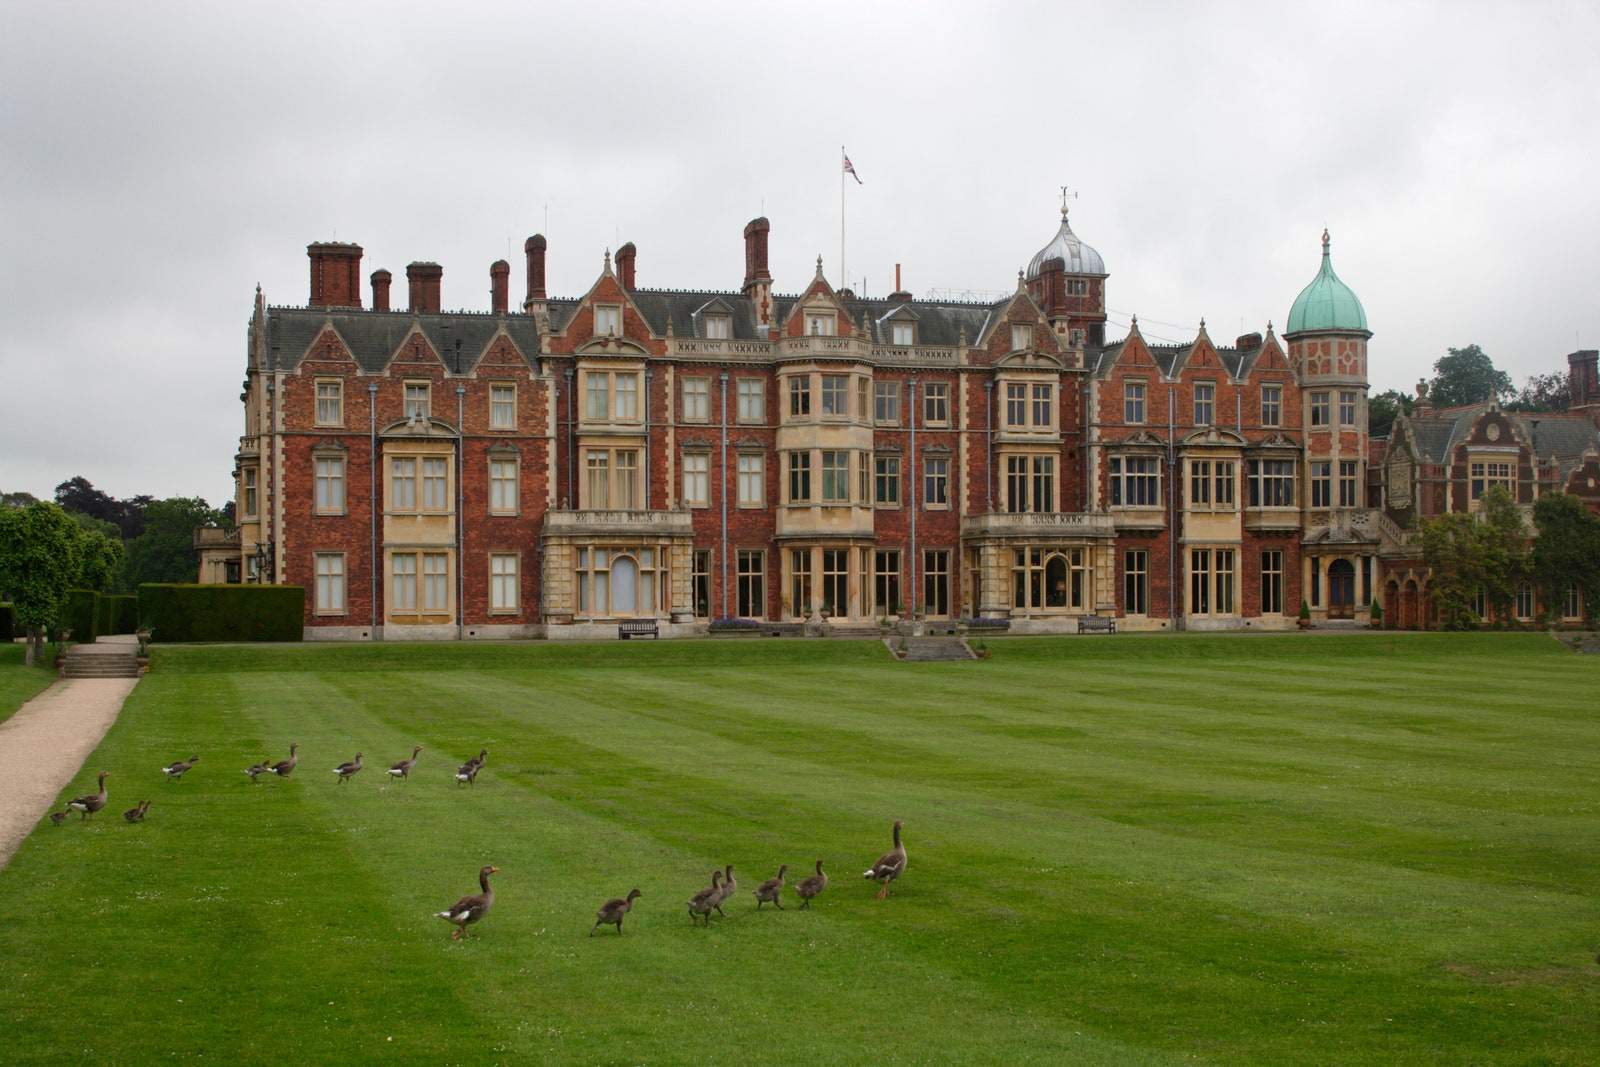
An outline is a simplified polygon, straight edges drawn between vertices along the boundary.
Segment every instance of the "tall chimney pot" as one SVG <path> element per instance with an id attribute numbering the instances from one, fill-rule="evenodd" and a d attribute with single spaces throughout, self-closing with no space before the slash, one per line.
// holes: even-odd
<path id="1" fill-rule="evenodd" d="M 372 273 L 370 277 L 372 292 L 372 308 L 376 311 L 390 311 L 390 292 L 392 277 L 390 270 L 380 268 Z"/>
<path id="2" fill-rule="evenodd" d="M 768 235 L 770 231 L 770 223 L 766 217 L 759 217 L 750 221 L 744 229 L 746 269 L 744 285 L 746 289 L 759 282 L 770 282 L 772 277 L 768 268 Z"/>
<path id="3" fill-rule="evenodd" d="M 412 313 L 438 313 L 440 309 L 440 293 L 442 274 L 442 268 L 438 263 L 418 261 L 407 265 L 407 275 L 409 286 L 409 306 Z"/>
<path id="4" fill-rule="evenodd" d="M 635 271 L 637 251 L 636 247 L 631 240 L 618 249 L 615 256 L 616 270 L 620 283 L 624 289 L 630 291 L 635 288 Z"/>
<path id="5" fill-rule="evenodd" d="M 541 302 L 547 300 L 545 267 L 547 244 L 546 238 L 540 233 L 528 237 L 524 245 L 526 260 L 526 290 L 525 311 L 536 302 Z"/>
<path id="6" fill-rule="evenodd" d="M 508 312 L 510 266 L 508 262 L 502 259 L 494 262 L 490 268 L 492 308 L 493 313 L 502 315 Z"/>
<path id="7" fill-rule="evenodd" d="M 357 243 L 317 242 L 306 246 L 310 264 L 310 291 L 308 305 L 315 307 L 361 307 L 359 276 L 363 249 Z"/>

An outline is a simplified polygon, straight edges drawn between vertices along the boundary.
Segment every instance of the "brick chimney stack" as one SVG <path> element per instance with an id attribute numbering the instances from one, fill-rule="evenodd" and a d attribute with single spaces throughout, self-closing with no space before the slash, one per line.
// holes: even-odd
<path id="1" fill-rule="evenodd" d="M 617 250 L 615 257 L 616 272 L 623 289 L 630 291 L 635 288 L 635 269 L 637 250 L 635 244 L 630 241 Z"/>
<path id="2" fill-rule="evenodd" d="M 895 263 L 895 288 L 888 298 L 891 303 L 909 303 L 913 300 L 911 292 L 902 289 L 901 272 L 901 263 Z"/>
<path id="3" fill-rule="evenodd" d="M 764 217 L 758 217 L 747 224 L 744 231 L 746 269 L 744 287 L 746 291 L 758 283 L 770 283 L 772 279 L 768 266 L 768 235 L 770 231 L 770 222 Z"/>
<path id="4" fill-rule="evenodd" d="M 1573 352 L 1567 357 L 1569 365 L 1570 410 L 1587 409 L 1600 420 L 1600 350 L 1589 349 Z"/>
<path id="5" fill-rule="evenodd" d="M 380 269 L 373 272 L 370 278 L 372 290 L 372 309 L 378 311 L 390 311 L 390 291 L 392 279 L 391 272 L 386 269 Z"/>
<path id="6" fill-rule="evenodd" d="M 412 313 L 438 313 L 440 309 L 440 293 L 442 274 L 442 267 L 435 262 L 412 262 L 407 267 L 407 275 L 409 286 L 409 306 Z"/>
<path id="7" fill-rule="evenodd" d="M 502 259 L 495 262 L 490 266 L 492 310 L 494 314 L 503 315 L 508 311 L 510 267 L 508 262 Z"/>
<path id="8" fill-rule="evenodd" d="M 359 276 L 363 249 L 357 243 L 319 242 L 306 246 L 310 264 L 310 291 L 308 305 L 315 307 L 361 307 Z"/>
<path id="9" fill-rule="evenodd" d="M 541 234 L 536 234 L 529 237 L 525 243 L 527 292 L 524 307 L 525 311 L 532 313 L 537 305 L 542 305 L 547 300 L 545 267 L 547 243 L 546 238 Z"/>

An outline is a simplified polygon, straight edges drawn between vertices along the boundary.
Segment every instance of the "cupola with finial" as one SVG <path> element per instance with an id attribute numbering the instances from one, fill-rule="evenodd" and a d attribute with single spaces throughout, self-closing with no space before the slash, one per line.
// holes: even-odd
<path id="1" fill-rule="evenodd" d="M 1050 319 L 1052 326 L 1065 343 L 1098 346 L 1104 342 L 1106 266 L 1100 254 L 1077 236 L 1070 225 L 1068 201 L 1077 196 L 1063 185 L 1059 227 L 1053 238 L 1034 255 L 1023 274 L 1029 294 Z"/>

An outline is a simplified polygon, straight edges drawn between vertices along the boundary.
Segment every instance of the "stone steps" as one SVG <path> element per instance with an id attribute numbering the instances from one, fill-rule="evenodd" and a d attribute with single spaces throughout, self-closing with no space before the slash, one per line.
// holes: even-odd
<path id="1" fill-rule="evenodd" d="M 920 638 L 907 638 L 904 659 L 909 662 L 929 662 L 971 660 L 977 658 L 963 639 L 950 637 L 922 637 Z"/>
<path id="2" fill-rule="evenodd" d="M 114 644 L 73 645 L 66 654 L 63 675 L 67 678 L 136 678 L 140 676 L 140 668 L 136 658 L 136 645 L 118 643 Z"/>

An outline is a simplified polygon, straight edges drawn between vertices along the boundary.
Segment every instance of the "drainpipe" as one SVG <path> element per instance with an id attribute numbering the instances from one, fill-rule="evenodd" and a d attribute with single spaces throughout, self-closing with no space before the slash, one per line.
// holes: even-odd
<path id="1" fill-rule="evenodd" d="M 265 467 L 260 477 L 262 492 L 257 505 L 263 540 L 270 553 L 269 567 L 258 569 L 257 584 L 271 584 L 273 578 L 269 570 L 275 569 L 275 547 L 273 539 L 273 510 L 276 505 L 276 487 L 274 474 L 277 433 L 275 410 L 276 372 L 276 352 L 274 352 L 273 366 L 266 381 L 268 446 L 265 458 Z"/>
<path id="2" fill-rule="evenodd" d="M 457 537 L 457 591 L 458 641 L 465 638 L 464 614 L 465 605 L 464 596 L 465 552 L 464 531 L 464 449 L 465 445 L 464 426 L 464 407 L 465 385 L 458 384 L 455 391 L 458 403 L 457 436 L 457 477 L 456 481 Z"/>
<path id="3" fill-rule="evenodd" d="M 916 410 L 916 395 L 917 379 L 913 377 L 908 380 L 909 461 L 908 466 L 907 504 L 910 510 L 909 534 L 910 538 L 911 570 L 913 574 L 920 574 L 922 569 L 918 565 L 916 528 L 917 516 L 917 472 L 916 431 L 917 425 Z M 912 619 L 916 619 L 918 614 L 920 583 L 914 581 L 912 592 Z"/>
<path id="4" fill-rule="evenodd" d="M 1090 398 L 1092 383 L 1086 378 L 1080 388 L 1080 411 L 1081 445 L 1083 452 L 1083 479 L 1080 491 L 1081 511 L 1089 511 L 1094 495 L 1094 478 L 1095 474 L 1091 445 L 1094 413 Z"/>
<path id="5" fill-rule="evenodd" d="M 1176 525 L 1176 459 L 1174 443 L 1174 387 L 1168 386 L 1168 437 L 1167 522 L 1169 546 L 1169 613 L 1175 630 L 1180 628 L 1179 596 L 1181 592 L 1176 586 L 1176 559 L 1179 548 L 1179 540 Z"/>
<path id="6" fill-rule="evenodd" d="M 728 443 L 727 398 L 728 374 L 724 372 L 719 375 L 720 391 L 720 418 L 719 500 L 720 510 L 720 569 L 723 618 L 730 618 L 728 576 L 727 472 L 726 463 Z"/>
<path id="7" fill-rule="evenodd" d="M 376 382 L 369 382 L 367 388 L 369 403 L 369 507 L 370 533 L 369 560 L 369 596 L 371 611 L 371 631 L 373 639 L 377 639 L 378 615 L 377 593 L 379 566 L 377 551 L 378 529 L 377 525 L 378 499 L 376 484 L 377 459 L 376 408 L 378 386 Z"/>

